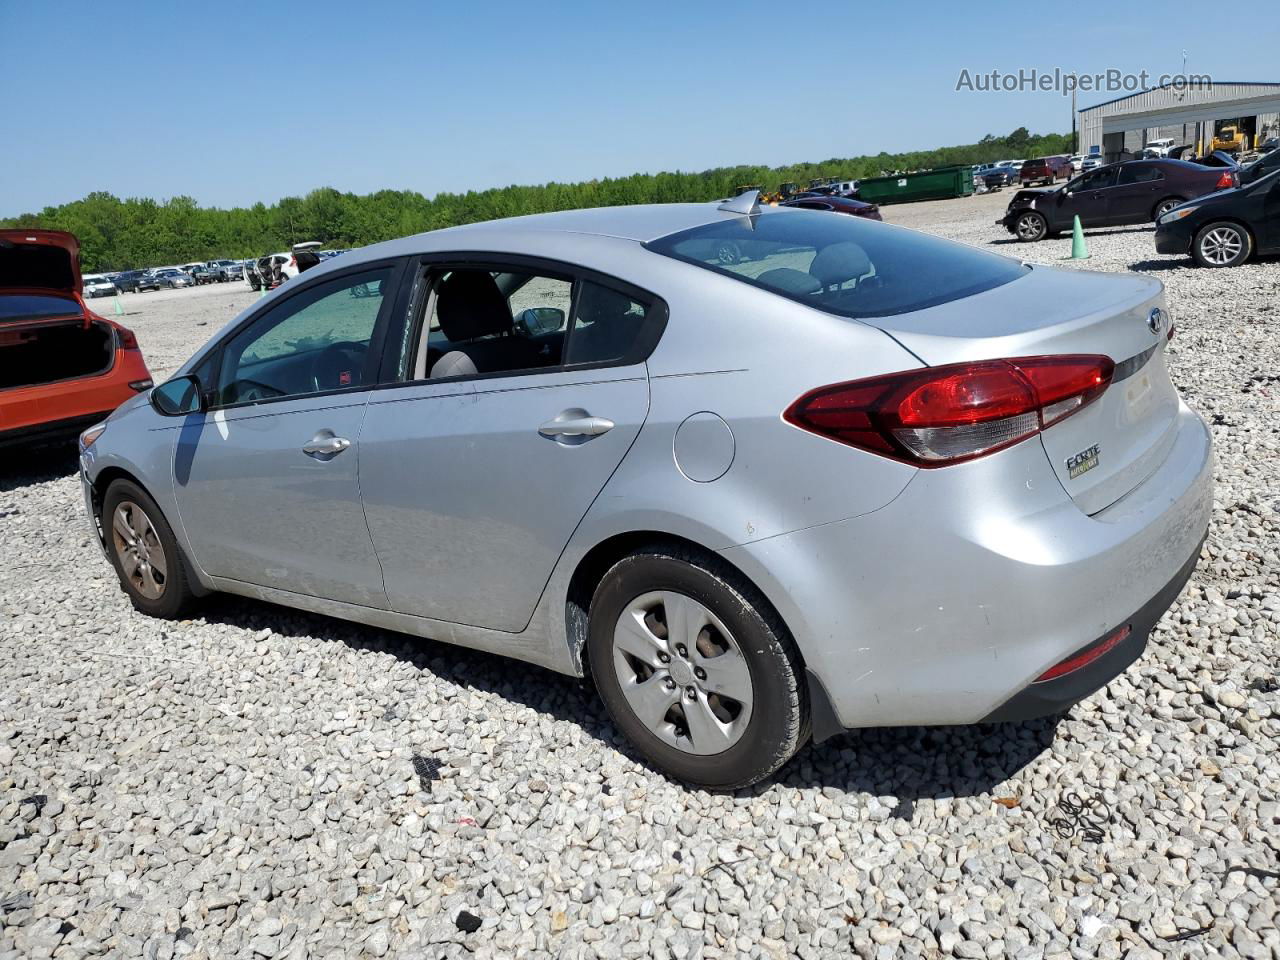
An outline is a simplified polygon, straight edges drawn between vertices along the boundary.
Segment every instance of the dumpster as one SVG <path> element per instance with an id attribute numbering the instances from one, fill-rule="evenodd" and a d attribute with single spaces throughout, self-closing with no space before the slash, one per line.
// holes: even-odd
<path id="1" fill-rule="evenodd" d="M 951 198 L 973 194 L 973 165 L 955 165 L 921 172 L 860 180 L 857 195 L 861 201 L 881 204 Z"/>

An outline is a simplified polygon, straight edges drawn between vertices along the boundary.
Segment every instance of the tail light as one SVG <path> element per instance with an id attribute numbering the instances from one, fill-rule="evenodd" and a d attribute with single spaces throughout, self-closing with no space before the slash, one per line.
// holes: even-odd
<path id="1" fill-rule="evenodd" d="M 1233 188 L 1238 186 L 1238 179 L 1233 171 L 1227 170 L 1222 173 L 1216 184 L 1216 189 L 1220 190 Z"/>
<path id="2" fill-rule="evenodd" d="M 135 334 L 129 329 L 122 327 L 117 327 L 117 332 L 119 347 L 126 350 L 134 350 L 139 349 L 137 340 Z"/>
<path id="3" fill-rule="evenodd" d="M 921 467 L 938 467 L 971 460 L 1015 444 L 1084 408 L 1106 390 L 1115 369 L 1112 359 L 1098 355 L 1061 355 L 981 361 L 913 370 L 818 388 L 800 397 L 783 413 L 784 420 L 806 431 L 873 453 Z"/>

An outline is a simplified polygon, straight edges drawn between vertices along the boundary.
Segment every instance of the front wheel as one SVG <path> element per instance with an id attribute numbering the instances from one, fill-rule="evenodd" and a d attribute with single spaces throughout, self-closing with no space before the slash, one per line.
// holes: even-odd
<path id="1" fill-rule="evenodd" d="M 123 588 L 135 608 L 146 614 L 163 619 L 176 619 L 191 606 L 195 596 L 189 585 L 178 545 L 171 529 L 159 508 L 146 492 L 130 481 L 118 480 L 111 484 L 103 498 L 102 523 L 109 557 Z"/>
<path id="2" fill-rule="evenodd" d="M 1034 211 L 1028 211 L 1019 215 L 1015 222 L 1015 233 L 1020 240 L 1027 242 L 1035 242 L 1044 238 L 1048 231 L 1047 221 L 1043 215 Z"/>
<path id="3" fill-rule="evenodd" d="M 1217 222 L 1206 225 L 1198 231 L 1192 244 L 1192 256 L 1200 266 L 1210 268 L 1233 267 L 1244 263 L 1252 253 L 1252 238 L 1249 232 L 1239 224 L 1228 222 Z"/>
<path id="4" fill-rule="evenodd" d="M 809 708 L 802 664 L 788 633 L 757 591 L 732 569 L 710 557 L 679 548 L 657 546 L 626 556 L 608 571 L 595 592 L 589 612 L 588 657 L 595 684 L 613 720 L 630 741 L 657 767 L 679 780 L 714 789 L 737 789 L 769 777 L 789 760 L 809 736 Z"/>

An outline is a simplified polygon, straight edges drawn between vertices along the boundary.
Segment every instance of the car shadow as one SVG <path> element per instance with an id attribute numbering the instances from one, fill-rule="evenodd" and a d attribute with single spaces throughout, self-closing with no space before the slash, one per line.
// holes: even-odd
<path id="1" fill-rule="evenodd" d="M 798 788 L 835 788 L 845 792 L 897 797 L 900 802 L 928 798 L 968 797 L 989 792 L 1051 747 L 1059 717 L 1026 722 L 964 726 L 877 728 L 849 732 L 816 745 L 807 745 L 774 778 L 740 792 L 745 796 L 769 791 L 775 782 Z M 649 766 L 612 722 L 589 681 L 526 666 L 500 656 L 231 595 L 216 595 L 207 599 L 200 613 L 206 621 L 257 631 L 267 628 L 284 637 L 315 637 L 342 643 L 352 650 L 389 654 L 420 671 L 476 691 L 488 693 L 577 725 L 584 733 L 644 766 Z"/>
<path id="2" fill-rule="evenodd" d="M 1129 265 L 1128 270 L 1140 272 L 1158 272 L 1179 269 L 1192 269 L 1196 267 L 1195 261 L 1186 256 L 1176 259 L 1151 259 L 1139 261 Z"/>
<path id="3" fill-rule="evenodd" d="M 47 482 L 76 474 L 78 467 L 78 448 L 73 440 L 68 442 L 10 448 L 0 453 L 0 492 L 8 492 L 39 483 Z"/>

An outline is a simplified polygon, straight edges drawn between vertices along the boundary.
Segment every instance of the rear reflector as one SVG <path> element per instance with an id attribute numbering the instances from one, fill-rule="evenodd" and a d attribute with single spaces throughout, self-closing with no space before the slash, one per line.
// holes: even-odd
<path id="1" fill-rule="evenodd" d="M 922 467 L 936 467 L 972 460 L 1012 445 L 1081 410 L 1105 391 L 1113 376 L 1114 362 L 1101 355 L 1063 355 L 980 361 L 913 370 L 822 387 L 801 396 L 782 414 L 786 421 L 799 428 L 854 447 Z"/>
<path id="2" fill-rule="evenodd" d="M 1034 684 L 1060 678 L 1076 671 L 1095 661 L 1112 650 L 1130 635 L 1132 629 L 1127 625 L 1119 628 L 1090 647 L 1060 662 L 1035 679 Z"/>

